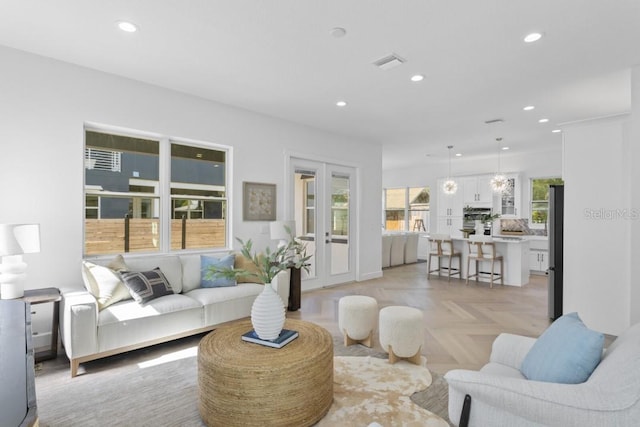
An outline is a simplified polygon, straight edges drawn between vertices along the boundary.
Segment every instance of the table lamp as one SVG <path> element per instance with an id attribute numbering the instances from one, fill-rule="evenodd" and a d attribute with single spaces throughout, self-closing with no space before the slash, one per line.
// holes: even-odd
<path id="1" fill-rule="evenodd" d="M 291 238 L 291 236 L 295 234 L 295 220 L 285 220 L 283 221 L 275 221 L 270 223 L 270 238 L 273 240 L 279 240 L 278 247 L 287 245 Z"/>
<path id="2" fill-rule="evenodd" d="M 22 254 L 32 253 L 36 253 L 40 252 L 40 239 L 39 224 L 0 224 L 0 255 L 2 259 L 0 266 L 0 299 L 13 299 L 22 297 L 24 294 L 24 284 L 26 277 L 26 271 L 27 265 L 22 259 Z"/>

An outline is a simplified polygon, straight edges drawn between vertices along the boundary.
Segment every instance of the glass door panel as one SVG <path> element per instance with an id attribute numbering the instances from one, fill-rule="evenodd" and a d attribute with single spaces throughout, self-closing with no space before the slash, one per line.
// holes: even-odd
<path id="1" fill-rule="evenodd" d="M 350 198 L 349 176 L 343 176 L 336 173 L 332 173 L 331 182 L 331 245 L 331 275 L 347 273 L 350 268 L 349 261 L 349 222 L 350 218 L 349 214 Z"/>
<path id="2" fill-rule="evenodd" d="M 309 262 L 309 271 L 302 270 L 302 280 L 312 279 L 316 277 L 316 266 L 317 262 L 316 249 L 316 231 L 317 227 L 316 222 L 316 171 L 309 168 L 296 168 L 294 174 L 293 184 L 294 192 L 294 216 L 296 227 L 295 233 L 296 238 L 304 242 L 307 251 L 307 255 L 311 255 Z"/>

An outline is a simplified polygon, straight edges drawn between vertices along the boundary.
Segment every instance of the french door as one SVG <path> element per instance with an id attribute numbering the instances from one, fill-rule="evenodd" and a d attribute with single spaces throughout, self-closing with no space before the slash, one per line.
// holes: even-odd
<path id="1" fill-rule="evenodd" d="M 306 244 L 308 254 L 312 255 L 308 273 L 302 271 L 302 289 L 307 290 L 355 280 L 355 254 L 356 186 L 355 168 L 291 157 L 290 162 L 290 184 L 292 199 L 289 204 L 296 223 L 296 236 Z"/>

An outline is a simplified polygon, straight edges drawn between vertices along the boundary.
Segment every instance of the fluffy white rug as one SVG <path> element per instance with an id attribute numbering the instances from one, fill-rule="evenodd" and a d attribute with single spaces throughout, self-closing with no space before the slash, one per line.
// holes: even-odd
<path id="1" fill-rule="evenodd" d="M 375 421 L 384 427 L 404 426 L 429 427 L 449 427 L 448 423 L 436 415 L 414 404 L 409 397 L 414 393 L 425 389 L 431 385 L 432 378 L 428 368 L 401 361 L 391 365 L 388 360 L 369 357 L 358 357 L 336 356 L 334 360 L 334 401 L 328 413 L 316 426 L 320 427 L 351 426 L 363 427 Z"/>

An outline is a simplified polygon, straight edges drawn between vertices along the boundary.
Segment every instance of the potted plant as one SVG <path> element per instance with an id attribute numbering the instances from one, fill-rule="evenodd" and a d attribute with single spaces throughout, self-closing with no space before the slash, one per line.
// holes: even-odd
<path id="1" fill-rule="evenodd" d="M 296 239 L 290 229 L 285 226 L 285 228 L 290 235 L 289 248 L 289 254 L 291 255 L 290 266 L 291 271 L 290 286 L 290 292 L 288 308 L 291 312 L 300 309 L 301 287 L 301 270 L 304 269 L 308 274 L 310 265 L 308 262 L 312 255 L 307 255 L 306 249 L 306 245 L 303 241 Z"/>
<path id="2" fill-rule="evenodd" d="M 481 218 L 480 218 L 483 223 L 495 221 L 493 220 L 500 218 L 500 214 L 496 213 L 494 214 L 485 214 L 481 215 Z"/>
<path id="3" fill-rule="evenodd" d="M 308 272 L 308 266 L 307 262 L 311 256 L 306 254 L 306 246 L 301 242 L 295 239 L 292 232 L 287 228 L 290 238 L 287 244 L 278 246 L 274 251 L 268 247 L 262 252 L 253 251 L 253 244 L 251 239 L 244 241 L 239 238 L 235 238 L 241 245 L 240 253 L 256 267 L 255 271 L 227 267 L 209 266 L 206 275 L 208 279 L 220 277 L 235 278 L 242 276 L 257 276 L 259 280 L 265 284 L 263 291 L 257 296 L 252 306 L 251 319 L 254 329 L 259 338 L 266 340 L 272 340 L 278 337 L 284 324 L 285 317 L 283 301 L 273 288 L 271 283 L 279 272 L 292 268 L 303 268 Z"/>

